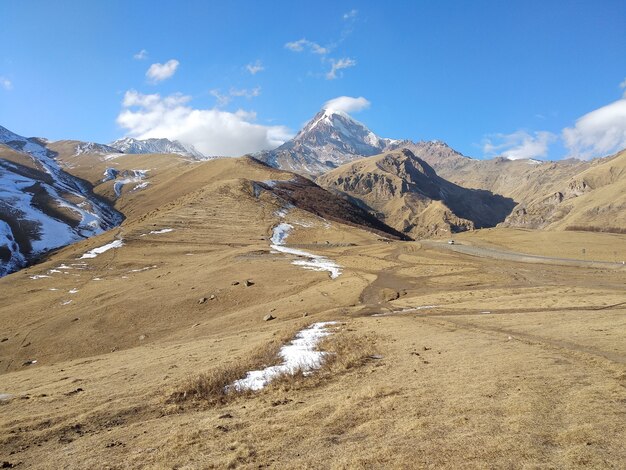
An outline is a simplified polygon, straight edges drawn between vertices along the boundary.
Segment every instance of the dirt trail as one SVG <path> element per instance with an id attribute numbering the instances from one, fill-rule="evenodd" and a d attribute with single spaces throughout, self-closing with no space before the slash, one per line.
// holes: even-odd
<path id="1" fill-rule="evenodd" d="M 447 243 L 427 240 L 421 240 L 420 243 L 427 247 L 432 248 L 451 251 L 458 253 L 474 256 L 509 261 L 528 263 L 551 264 L 563 265 L 579 267 L 626 269 L 626 265 L 622 262 L 614 262 L 553 257 L 534 255 L 498 249 L 481 247 L 456 243 L 452 245 Z"/>

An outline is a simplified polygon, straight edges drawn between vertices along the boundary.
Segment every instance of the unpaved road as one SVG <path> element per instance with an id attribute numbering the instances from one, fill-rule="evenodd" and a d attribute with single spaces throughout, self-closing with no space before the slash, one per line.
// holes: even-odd
<path id="1" fill-rule="evenodd" d="M 456 243 L 451 245 L 446 242 L 442 242 L 425 240 L 418 241 L 426 247 L 440 249 L 445 249 L 459 253 L 486 258 L 517 262 L 547 264 L 553 264 L 582 267 L 601 268 L 622 268 L 626 269 L 626 265 L 622 262 L 615 262 L 552 257 L 541 256 L 504 250 L 493 248 L 488 248 Z"/>

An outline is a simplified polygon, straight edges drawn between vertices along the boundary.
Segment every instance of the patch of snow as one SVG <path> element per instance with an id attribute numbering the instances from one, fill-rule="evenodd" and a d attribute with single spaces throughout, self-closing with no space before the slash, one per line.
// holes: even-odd
<path id="1" fill-rule="evenodd" d="M 62 302 L 61 305 L 68 305 L 73 302 L 72 300 L 69 300 Z"/>
<path id="2" fill-rule="evenodd" d="M 163 229 L 150 231 L 149 234 L 159 234 L 168 233 L 174 231 L 174 229 L 170 228 L 165 228 Z"/>
<path id="3" fill-rule="evenodd" d="M 339 322 L 318 322 L 300 331 L 292 341 L 280 349 L 279 354 L 283 362 L 278 365 L 268 367 L 262 370 L 249 371 L 244 378 L 236 381 L 227 387 L 227 391 L 231 390 L 240 391 L 251 390 L 255 391 L 263 388 L 276 378 L 282 375 L 288 374 L 292 375 L 301 370 L 306 376 L 321 366 L 325 358 L 329 353 L 316 350 L 317 345 L 323 338 L 333 333 L 327 328 Z"/>
<path id="4" fill-rule="evenodd" d="M 52 291 L 57 291 L 60 289 L 56 288 L 50 288 L 47 290 Z"/>
<path id="5" fill-rule="evenodd" d="M 94 258 L 103 253 L 111 249 L 120 248 L 123 244 L 123 240 L 115 240 L 100 247 L 93 249 L 82 255 L 79 259 Z"/>
<path id="6" fill-rule="evenodd" d="M 281 223 L 274 228 L 272 237 L 270 239 L 273 245 L 284 245 L 284 241 L 289 235 L 289 233 L 293 226 L 289 224 L 285 223 Z"/>
<path id="7" fill-rule="evenodd" d="M 92 281 L 102 281 L 102 279 L 97 277 L 95 278 L 93 278 Z"/>
<path id="8" fill-rule="evenodd" d="M 301 250 L 284 246 L 287 238 L 293 226 L 286 223 L 281 223 L 274 228 L 270 246 L 275 251 L 300 257 L 307 259 L 299 259 L 292 261 L 292 264 L 311 270 L 318 271 L 328 271 L 331 279 L 336 279 L 341 273 L 341 267 L 333 261 L 323 256 L 317 255 Z"/>
<path id="9" fill-rule="evenodd" d="M 101 182 L 107 182 L 105 181 L 113 180 L 118 176 L 119 172 L 119 170 L 110 167 L 105 169 L 104 173 L 104 177 Z"/>
<path id="10" fill-rule="evenodd" d="M 305 228 L 310 228 L 315 226 L 315 223 L 313 222 L 295 221 L 294 224 Z"/>
<path id="11" fill-rule="evenodd" d="M 138 183 L 133 187 L 132 191 L 146 187 L 150 183 L 142 181 L 146 178 L 146 175 L 149 170 L 135 170 L 130 170 L 130 175 L 121 179 L 117 179 L 114 183 L 114 191 L 117 197 L 121 196 L 124 185 L 134 183 Z"/>
<path id="12" fill-rule="evenodd" d="M 46 275 L 33 275 L 29 277 L 34 280 L 45 278 L 49 278 L 52 276 Z"/>
<path id="13" fill-rule="evenodd" d="M 130 270 L 129 272 L 141 272 L 146 271 L 148 270 L 157 268 L 156 264 L 151 266 L 148 266 L 143 268 Z"/>
<path id="14" fill-rule="evenodd" d="M 283 207 L 279 209 L 274 212 L 274 216 L 278 217 L 279 218 L 285 218 L 290 210 L 296 207 L 291 204 L 288 204 Z"/>
<path id="15" fill-rule="evenodd" d="M 132 190 L 130 191 L 135 191 L 139 190 L 144 189 L 151 183 L 149 182 L 143 182 L 134 186 Z"/>
<path id="16" fill-rule="evenodd" d="M 74 288 L 70 290 L 69 289 L 68 293 L 73 294 L 77 293 L 80 291 L 76 288 Z"/>
<path id="17" fill-rule="evenodd" d="M 394 311 L 387 313 L 375 314 L 371 316 L 375 317 L 379 317 L 405 313 L 416 311 L 425 310 L 436 308 L 439 307 L 436 305 L 426 305 L 422 306 L 410 307 L 399 310 Z"/>

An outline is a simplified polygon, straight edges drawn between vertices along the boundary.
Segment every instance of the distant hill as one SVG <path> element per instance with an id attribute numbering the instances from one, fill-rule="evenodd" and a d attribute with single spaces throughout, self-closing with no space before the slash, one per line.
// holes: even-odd
<path id="1" fill-rule="evenodd" d="M 581 170 L 567 179 L 553 180 L 548 188 L 533 195 L 529 194 L 526 200 L 520 203 L 506 219 L 502 226 L 541 229 L 582 230 L 626 233 L 626 150 L 613 156 L 579 164 L 572 164 L 573 168 Z"/>
<path id="2" fill-rule="evenodd" d="M 445 234 L 485 227 L 492 227 L 504 220 L 514 206 L 514 201 L 484 190 L 474 190 L 464 188 L 445 180 L 437 175 L 434 169 L 423 160 L 417 157 L 409 149 L 401 149 L 362 159 L 346 164 L 319 177 L 318 181 L 323 187 L 349 196 L 383 220 L 389 225 L 413 238 Z"/>

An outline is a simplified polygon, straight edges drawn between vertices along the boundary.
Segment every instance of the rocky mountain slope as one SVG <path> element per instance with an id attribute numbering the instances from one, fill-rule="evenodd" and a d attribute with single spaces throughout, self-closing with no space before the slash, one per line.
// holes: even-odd
<path id="1" fill-rule="evenodd" d="M 350 196 L 391 226 L 413 238 L 445 234 L 485 227 L 491 227 L 504 220 L 515 204 L 512 200 L 484 190 L 466 189 L 449 182 L 438 176 L 431 166 L 407 149 L 401 149 L 358 160 L 328 172 L 318 178 L 318 183 L 325 188 Z"/>
<path id="2" fill-rule="evenodd" d="M 572 169 L 582 169 L 569 178 L 552 179 L 547 187 L 520 203 L 506 219 L 502 226 L 541 229 L 556 229 L 616 232 L 626 232 L 626 150 L 613 156 L 579 164 L 571 164 Z"/>
<path id="3" fill-rule="evenodd" d="M 105 201 L 94 194 L 90 184 L 64 171 L 54 157 L 54 153 L 45 147 L 46 142 L 33 138 L 25 138 L 0 126 L 0 276 L 14 271 L 45 252 L 100 233 L 113 227 L 121 222 L 123 216 Z"/>

